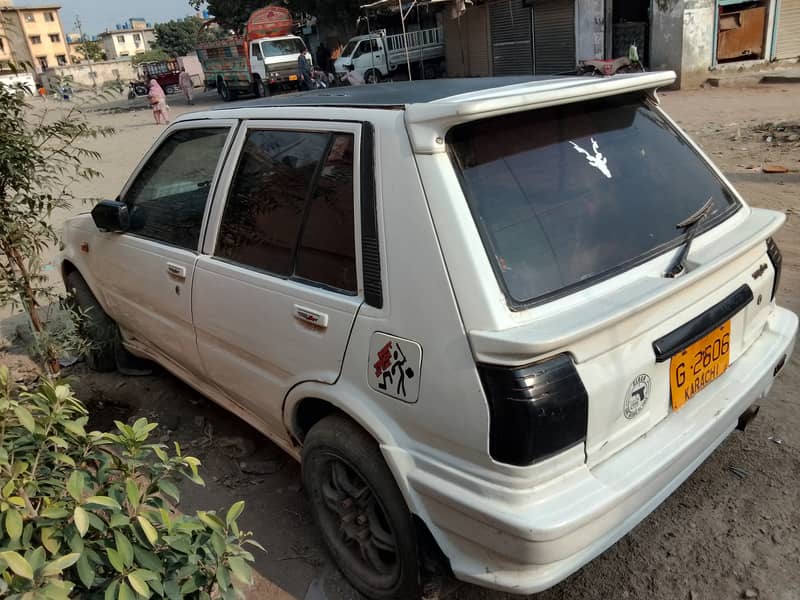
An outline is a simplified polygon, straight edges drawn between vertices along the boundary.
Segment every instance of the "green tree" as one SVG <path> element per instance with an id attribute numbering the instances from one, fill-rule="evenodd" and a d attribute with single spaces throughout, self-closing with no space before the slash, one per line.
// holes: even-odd
<path id="1" fill-rule="evenodd" d="M 198 32 L 203 22 L 202 19 L 193 16 L 178 20 L 174 20 L 155 25 L 156 44 L 158 48 L 162 50 L 171 57 L 185 56 L 194 52 Z"/>
<path id="2" fill-rule="evenodd" d="M 44 272 L 43 256 L 47 249 L 58 243 L 58 235 L 50 222 L 54 211 L 68 209 L 73 198 L 70 190 L 74 182 L 84 179 L 90 180 L 100 174 L 86 163 L 100 159 L 100 154 L 85 144 L 94 138 L 113 134 L 113 129 L 93 126 L 87 119 L 79 103 L 74 101 L 51 109 L 48 105 L 29 102 L 30 94 L 22 85 L 11 86 L 0 84 L 0 304 L 23 308 L 26 312 L 45 367 L 53 374 L 59 371 L 57 344 L 50 337 L 41 308 L 57 300 L 57 293 Z M 22 70 L 21 66 L 6 64 L 1 66 L 16 71 Z"/>
<path id="3" fill-rule="evenodd" d="M 143 53 L 135 55 L 132 59 L 132 65 L 135 66 L 145 62 L 154 62 L 168 60 L 170 57 L 165 51 L 160 48 L 156 48 Z"/>
<path id="4" fill-rule="evenodd" d="M 105 53 L 98 42 L 90 40 L 86 40 L 76 46 L 76 51 L 82 55 L 85 59 L 95 61 L 105 60 Z"/>

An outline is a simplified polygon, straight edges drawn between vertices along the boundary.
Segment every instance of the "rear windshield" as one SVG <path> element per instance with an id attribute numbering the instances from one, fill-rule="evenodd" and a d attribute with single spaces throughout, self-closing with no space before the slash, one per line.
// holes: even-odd
<path id="1" fill-rule="evenodd" d="M 278 40 L 268 41 L 262 41 L 262 50 L 265 57 L 277 57 L 287 55 L 296 55 L 303 51 L 305 47 L 303 42 L 298 37 Z"/>
<path id="2" fill-rule="evenodd" d="M 492 263 L 514 306 L 527 305 L 565 294 L 602 277 L 607 277 L 678 245 L 685 235 L 676 225 L 701 208 L 711 197 L 715 207 L 700 231 L 727 217 L 738 208 L 738 202 L 713 171 L 642 95 L 635 94 L 529 111 L 456 126 L 447 135 L 448 148 Z"/>

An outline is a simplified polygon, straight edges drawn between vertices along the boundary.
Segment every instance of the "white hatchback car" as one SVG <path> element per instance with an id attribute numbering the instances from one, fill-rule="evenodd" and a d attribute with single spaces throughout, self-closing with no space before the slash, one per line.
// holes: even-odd
<path id="1" fill-rule="evenodd" d="M 418 592 L 420 545 L 438 545 L 457 578 L 500 590 L 526 594 L 552 586 L 608 548 L 665 499 L 737 425 L 746 425 L 793 349 L 799 319 L 775 303 L 782 257 L 771 237 L 785 220 L 783 214 L 749 207 L 715 166 L 659 108 L 655 88 L 672 83 L 675 74 L 658 72 L 609 78 L 531 78 L 444 80 L 315 91 L 186 115 L 166 130 L 114 202 L 105 201 L 64 228 L 63 277 L 91 318 L 86 329 L 98 342 L 90 363 L 101 370 L 130 363 L 130 354 L 154 360 L 264 433 L 302 463 L 304 488 L 331 554 L 354 586 L 371 598 L 406 598 Z"/>

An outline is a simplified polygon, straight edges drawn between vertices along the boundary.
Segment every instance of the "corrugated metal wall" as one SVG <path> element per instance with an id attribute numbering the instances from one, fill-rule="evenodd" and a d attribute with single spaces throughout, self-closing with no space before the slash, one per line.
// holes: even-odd
<path id="1" fill-rule="evenodd" d="M 781 0 L 778 17 L 777 30 L 777 35 L 775 56 L 779 59 L 788 58 L 792 58 L 800 56 L 800 0 Z"/>
<path id="2" fill-rule="evenodd" d="M 491 76 L 491 71 L 489 41 L 488 19 L 486 5 L 477 7 L 468 13 L 469 17 L 467 24 L 468 40 L 470 40 L 469 49 L 469 63 L 471 76 Z"/>
<path id="3" fill-rule="evenodd" d="M 523 5 L 523 0 L 500 0 L 489 4 L 489 25 L 491 39 L 493 76 L 533 74 L 532 37 L 532 22 L 531 9 Z"/>
<path id="4" fill-rule="evenodd" d="M 575 7 L 574 0 L 536 0 L 533 11 L 535 73 L 538 75 L 574 72 L 576 65 L 575 42 Z"/>

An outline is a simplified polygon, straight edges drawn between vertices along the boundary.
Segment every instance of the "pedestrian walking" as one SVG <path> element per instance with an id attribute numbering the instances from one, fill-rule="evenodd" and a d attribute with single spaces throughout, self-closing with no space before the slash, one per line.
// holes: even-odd
<path id="1" fill-rule="evenodd" d="M 304 48 L 298 58 L 298 73 L 299 89 L 303 91 L 313 89 L 312 74 L 312 65 L 311 56 L 308 48 Z"/>
<path id="2" fill-rule="evenodd" d="M 169 108 L 166 102 L 166 94 L 159 84 L 156 79 L 152 78 L 149 82 L 148 87 L 149 88 L 148 97 L 153 113 L 156 124 L 169 124 Z"/>
<path id="3" fill-rule="evenodd" d="M 179 80 L 179 85 L 183 92 L 188 104 L 193 106 L 193 96 L 194 86 L 190 75 L 186 71 L 184 67 L 181 67 L 180 71 Z"/>

